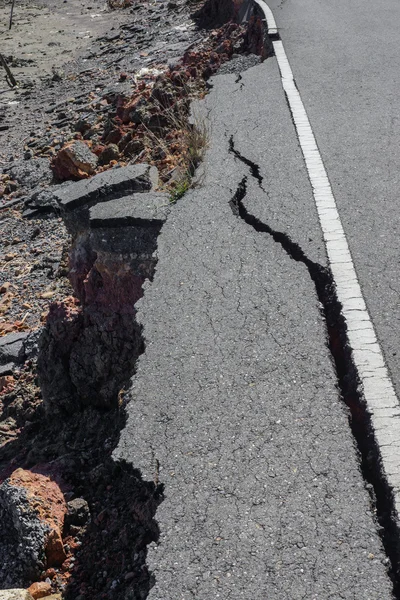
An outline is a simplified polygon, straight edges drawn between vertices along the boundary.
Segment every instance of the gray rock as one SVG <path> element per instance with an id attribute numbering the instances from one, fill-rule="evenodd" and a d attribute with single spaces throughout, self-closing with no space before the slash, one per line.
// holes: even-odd
<path id="1" fill-rule="evenodd" d="M 30 209 L 34 209 L 40 212 L 59 211 L 59 206 L 55 196 L 51 189 L 41 189 L 36 190 L 29 196 L 25 200 L 25 205 Z"/>
<path id="2" fill-rule="evenodd" d="M 0 555 L 2 562 L 0 569 L 0 580 L 3 585 L 10 587 L 21 587 L 28 584 L 33 580 L 39 577 L 41 572 L 45 566 L 45 558 L 43 554 L 43 550 L 48 529 L 41 523 L 28 500 L 25 490 L 12 485 L 6 480 L 0 487 L 0 522 L 1 532 Z"/>
<path id="3" fill-rule="evenodd" d="M 10 362 L 4 365 L 0 365 L 0 376 L 12 375 L 13 371 L 15 367 L 15 364 Z"/>
<path id="4" fill-rule="evenodd" d="M 8 363 L 22 363 L 25 357 L 24 350 L 24 342 L 28 336 L 28 333 L 12 333 L 1 338 L 0 339 L 0 365 L 5 365 Z"/>
<path id="5" fill-rule="evenodd" d="M 121 168 L 115 168 L 99 174 L 90 179 L 77 182 L 64 187 L 60 187 L 55 193 L 68 231 L 75 237 L 81 232 L 89 229 L 89 209 L 94 205 L 137 192 L 148 192 L 158 184 L 158 170 L 145 163 Z"/>
<path id="6" fill-rule="evenodd" d="M 11 166 L 3 170 L 10 175 L 11 179 L 15 180 L 20 184 L 27 188 L 32 189 L 36 187 L 40 183 L 49 183 L 52 179 L 52 173 L 48 159 L 44 158 L 38 158 L 27 161 L 23 159 L 14 162 Z"/>
<path id="7" fill-rule="evenodd" d="M 29 592 L 25 589 L 17 588 L 13 588 L 15 589 L 0 590 L 0 600 L 33 600 L 33 598 Z"/>

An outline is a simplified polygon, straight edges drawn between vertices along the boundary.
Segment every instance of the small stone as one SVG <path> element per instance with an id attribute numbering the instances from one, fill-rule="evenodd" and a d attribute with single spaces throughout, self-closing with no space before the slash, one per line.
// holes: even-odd
<path id="1" fill-rule="evenodd" d="M 11 283 L 9 282 L 4 282 L 0 287 L 0 294 L 4 294 L 10 291 Z"/>
<path id="2" fill-rule="evenodd" d="M 66 517 L 66 522 L 75 525 L 84 525 L 88 521 L 90 513 L 88 504 L 83 498 L 77 498 L 72 500 L 67 503 L 68 513 Z"/>
<path id="3" fill-rule="evenodd" d="M 101 153 L 99 157 L 99 164 L 101 165 L 105 165 L 109 164 L 112 160 L 118 160 L 120 155 L 119 149 L 117 145 L 115 144 L 109 144 Z"/>
<path id="4" fill-rule="evenodd" d="M 34 600 L 42 598 L 50 595 L 51 593 L 51 586 L 49 583 L 43 582 L 34 582 L 28 589 L 28 591 L 34 599 Z"/>

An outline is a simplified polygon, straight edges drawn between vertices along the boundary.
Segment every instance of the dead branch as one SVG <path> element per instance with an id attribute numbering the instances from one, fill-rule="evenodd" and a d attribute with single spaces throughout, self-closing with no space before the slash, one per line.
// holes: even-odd
<path id="1" fill-rule="evenodd" d="M 14 9 L 15 0 L 12 0 L 12 4 L 11 8 L 9 24 L 9 30 L 10 30 L 12 26 L 12 22 Z"/>
<path id="2" fill-rule="evenodd" d="M 10 87 L 15 87 L 17 86 L 17 82 L 12 74 L 10 69 L 7 64 L 5 59 L 1 53 L 0 54 L 0 62 L 4 68 L 7 74 L 6 79 L 7 82 Z"/>

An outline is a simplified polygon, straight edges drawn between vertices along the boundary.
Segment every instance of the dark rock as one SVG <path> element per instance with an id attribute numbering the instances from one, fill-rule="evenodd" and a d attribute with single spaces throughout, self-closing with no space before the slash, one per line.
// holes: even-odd
<path id="1" fill-rule="evenodd" d="M 23 342 L 23 350 L 26 360 L 31 359 L 37 357 L 39 350 L 39 341 L 41 334 L 41 330 L 36 330 L 29 333 Z"/>
<path id="2" fill-rule="evenodd" d="M 73 131 L 79 132 L 83 134 L 92 128 L 92 126 L 96 124 L 98 117 L 95 113 L 90 113 L 80 118 L 73 126 Z"/>
<path id="3" fill-rule="evenodd" d="M 10 362 L 4 365 L 0 365 L 0 377 L 8 375 L 12 375 L 13 372 L 15 368 L 15 364 Z"/>
<path id="4" fill-rule="evenodd" d="M 43 189 L 39 188 L 41 189 L 35 191 L 29 196 L 25 199 L 24 203 L 29 209 L 34 210 L 40 213 L 55 212 L 59 211 L 58 202 L 51 189 Z"/>
<path id="5" fill-rule="evenodd" d="M 151 99 L 157 103 L 164 108 L 168 108 L 174 103 L 175 97 L 174 91 L 172 88 L 171 90 L 172 84 L 167 84 L 163 81 L 155 84 L 151 93 Z"/>
<path id="6" fill-rule="evenodd" d="M 88 521 L 90 516 L 90 512 L 88 503 L 82 498 L 77 498 L 72 500 L 67 503 L 68 511 L 64 522 L 68 525 L 72 525 L 79 526 L 85 525 Z"/>
<path id="7" fill-rule="evenodd" d="M 138 124 L 143 123 L 147 123 L 151 117 L 150 108 L 148 101 L 144 98 L 140 98 L 136 104 L 132 109 L 129 114 L 129 118 L 132 123 Z"/>
<path id="8" fill-rule="evenodd" d="M 235 17 L 235 4 L 234 0 L 207 0 L 197 13 L 194 15 L 196 19 L 202 27 L 209 26 L 215 27 L 226 23 Z"/>
<path id="9" fill-rule="evenodd" d="M 114 144 L 109 144 L 101 153 L 99 157 L 99 164 L 101 165 L 105 165 L 109 164 L 112 160 L 118 160 L 120 156 L 120 154 L 118 146 Z"/>
<path id="10" fill-rule="evenodd" d="M 28 338 L 28 333 L 12 333 L 0 338 L 0 365 L 5 365 L 8 363 L 12 363 L 19 364 L 23 362 L 25 358 L 24 349 L 24 341 Z"/>
<path id="11" fill-rule="evenodd" d="M 134 156 L 140 153 L 144 148 L 143 141 L 139 139 L 135 139 L 133 140 L 128 142 L 125 146 L 123 150 L 124 155 L 130 157 L 130 156 Z"/>

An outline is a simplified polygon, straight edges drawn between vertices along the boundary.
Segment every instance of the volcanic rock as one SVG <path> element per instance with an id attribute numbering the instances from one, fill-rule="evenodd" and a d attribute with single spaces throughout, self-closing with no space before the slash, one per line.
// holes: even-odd
<path id="1" fill-rule="evenodd" d="M 34 579 L 38 579 L 45 568 L 53 566 L 60 566 L 66 557 L 63 547 L 61 534 L 67 507 L 62 493 L 58 485 L 47 476 L 18 468 L 0 487 L 0 528 L 2 532 L 3 542 L 2 546 L 6 549 L 2 567 L 1 580 L 9 585 L 23 585 Z"/>
<path id="2" fill-rule="evenodd" d="M 73 141 L 68 143 L 58 152 L 51 165 L 53 171 L 58 180 L 76 180 L 85 179 L 93 175 L 97 166 L 97 157 L 88 147 L 83 141 Z"/>
<path id="3" fill-rule="evenodd" d="M 44 597 L 48 597 L 51 593 L 51 586 L 49 583 L 45 582 L 34 582 L 28 589 L 28 591 L 34 599 L 34 600 L 39 599 Z"/>
<path id="4" fill-rule="evenodd" d="M 24 333 L 12 333 L 1 338 L 0 339 L 0 365 L 5 365 L 9 363 L 19 363 L 23 362 L 24 358 L 24 341 L 28 338 L 28 333 Z"/>
<path id="5" fill-rule="evenodd" d="M 105 165 L 109 164 L 112 160 L 118 160 L 120 156 L 119 147 L 115 144 L 110 144 L 104 148 L 99 157 L 99 164 L 101 165 Z"/>

